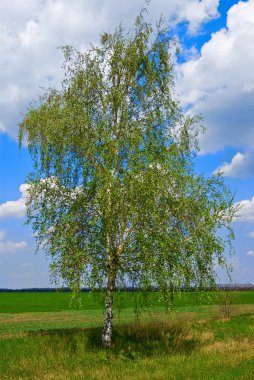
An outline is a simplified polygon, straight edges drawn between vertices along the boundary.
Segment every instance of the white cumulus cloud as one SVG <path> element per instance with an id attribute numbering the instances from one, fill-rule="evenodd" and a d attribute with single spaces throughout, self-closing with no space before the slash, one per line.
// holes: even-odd
<path id="1" fill-rule="evenodd" d="M 252 250 L 250 250 L 246 252 L 246 255 L 249 256 L 254 256 L 254 251 Z"/>
<path id="2" fill-rule="evenodd" d="M 19 189 L 21 193 L 21 197 L 18 200 L 14 201 L 7 201 L 1 204 L 0 205 L 0 218 L 21 218 L 25 216 L 26 212 L 26 208 L 25 204 L 26 200 L 26 193 L 28 186 L 27 184 L 22 184 Z"/>
<path id="3" fill-rule="evenodd" d="M 236 155 L 232 158 L 231 162 L 225 162 L 220 166 L 216 169 L 214 173 L 221 172 L 227 177 L 237 178 L 241 178 L 250 176 L 254 175 L 254 157 L 253 153 L 246 153 L 244 154 L 239 152 L 235 154 Z"/>
<path id="4" fill-rule="evenodd" d="M 21 250 L 27 247 L 27 243 L 25 241 L 15 242 L 2 240 L 4 239 L 6 234 L 5 231 L 1 230 L 0 231 L 0 254 L 10 253 L 14 253 L 19 250 Z"/>
<path id="5" fill-rule="evenodd" d="M 243 200 L 236 203 L 236 205 L 240 207 L 240 209 L 238 213 L 238 218 L 235 219 L 235 221 L 244 222 L 253 222 L 254 220 L 254 198 L 253 196 L 251 200 Z"/>
<path id="6" fill-rule="evenodd" d="M 7 241 L 0 241 L 0 254 L 7 253 L 14 253 L 19 250 L 23 249 L 27 247 L 27 243 L 24 241 L 17 242 Z"/>
<path id="7" fill-rule="evenodd" d="M 212 34 L 211 39 L 203 45 L 199 57 L 188 61 L 178 67 L 178 91 L 185 106 L 190 108 L 190 113 L 202 113 L 205 118 L 206 133 L 201 140 L 201 147 L 204 152 L 212 152 L 222 149 L 227 146 L 250 148 L 254 147 L 254 62 L 254 51 L 253 47 L 254 35 L 254 0 L 240 1 L 228 10 L 226 27 Z"/>

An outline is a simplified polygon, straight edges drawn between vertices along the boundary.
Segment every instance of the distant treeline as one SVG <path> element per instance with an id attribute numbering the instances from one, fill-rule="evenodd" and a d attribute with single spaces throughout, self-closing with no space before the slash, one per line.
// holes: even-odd
<path id="1" fill-rule="evenodd" d="M 71 289 L 67 287 L 63 287 L 61 288 L 32 288 L 14 289 L 8 289 L 0 288 L 0 292 L 71 292 Z M 87 288 L 82 288 L 81 291 L 84 292 L 88 292 L 92 290 L 88 288 Z"/>
<path id="2" fill-rule="evenodd" d="M 67 287 L 62 287 L 60 288 L 32 288 L 14 289 L 10 289 L 0 288 L 0 292 L 71 292 L 71 289 Z M 254 290 L 254 284 L 221 284 L 217 285 L 219 289 L 224 290 L 237 290 L 239 291 Z M 128 287 L 126 288 L 122 288 L 116 290 L 121 291 L 135 292 L 140 290 L 139 288 Z M 183 287 L 181 291 L 189 291 L 187 292 L 197 291 L 197 289 L 192 287 Z M 81 292 L 89 292 L 92 290 L 89 288 L 83 288 L 82 287 Z M 216 289 L 207 288 L 205 289 L 198 289 L 204 291 L 209 291 L 214 290 Z M 156 288 L 152 291 L 157 291 L 160 290 Z"/>

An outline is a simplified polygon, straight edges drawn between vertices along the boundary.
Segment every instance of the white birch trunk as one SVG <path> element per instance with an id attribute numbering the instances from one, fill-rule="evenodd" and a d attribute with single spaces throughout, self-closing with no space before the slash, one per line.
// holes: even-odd
<path id="1" fill-rule="evenodd" d="M 113 279 L 109 279 L 106 298 L 105 311 L 104 325 L 102 331 L 101 340 L 102 338 L 102 345 L 107 348 L 111 347 L 112 341 L 112 335 L 113 315 L 113 297 L 114 281 Z"/>

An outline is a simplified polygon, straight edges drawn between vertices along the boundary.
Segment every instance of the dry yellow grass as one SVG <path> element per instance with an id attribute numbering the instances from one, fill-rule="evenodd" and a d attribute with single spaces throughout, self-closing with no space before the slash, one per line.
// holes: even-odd
<path id="1" fill-rule="evenodd" d="M 235 355 L 239 355 L 240 354 L 248 356 L 249 355 L 253 357 L 254 359 L 254 340 L 252 339 L 245 338 L 240 341 L 231 339 L 226 341 L 216 341 L 202 347 L 201 351 L 208 353 L 214 352 L 231 353 L 235 353 Z"/>

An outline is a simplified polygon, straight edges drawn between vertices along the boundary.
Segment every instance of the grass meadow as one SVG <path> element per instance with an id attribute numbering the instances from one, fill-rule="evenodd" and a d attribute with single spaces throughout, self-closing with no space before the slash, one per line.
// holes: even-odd
<path id="1" fill-rule="evenodd" d="M 43 379 L 61 380 L 92 379 L 175 379 L 254 379 L 254 291 L 241 291 L 237 292 L 208 292 L 204 294 L 184 293 L 176 297 L 174 310 L 166 314 L 158 293 L 153 294 L 150 310 L 138 314 L 133 312 L 137 300 L 141 295 L 137 293 L 116 293 L 113 344 L 112 350 L 101 349 L 100 336 L 103 318 L 103 309 L 102 300 L 99 294 L 81 293 L 82 303 L 79 309 L 70 306 L 70 293 L 57 292 L 47 293 L 0 293 L 0 379 Z M 225 308 L 229 299 L 232 304 L 229 310 L 229 318 L 225 318 Z"/>

